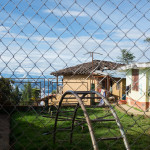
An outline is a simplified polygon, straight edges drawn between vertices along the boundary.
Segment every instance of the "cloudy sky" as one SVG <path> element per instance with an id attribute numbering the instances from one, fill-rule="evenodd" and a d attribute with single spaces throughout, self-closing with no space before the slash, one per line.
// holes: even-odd
<path id="1" fill-rule="evenodd" d="M 150 52 L 148 43 L 144 42 L 145 38 L 150 37 L 150 2 L 146 0 L 92 0 L 94 1 L 86 0 L 31 0 L 0 0 L 0 71 L 2 75 L 9 77 L 25 77 L 29 76 L 48 77 L 50 72 L 81 63 L 91 61 L 91 56 L 85 53 L 92 51 L 100 53 L 103 55 L 95 54 L 93 59 L 116 61 L 121 49 L 126 49 L 135 55 L 136 57 L 135 61 L 142 62 L 150 61 Z"/>

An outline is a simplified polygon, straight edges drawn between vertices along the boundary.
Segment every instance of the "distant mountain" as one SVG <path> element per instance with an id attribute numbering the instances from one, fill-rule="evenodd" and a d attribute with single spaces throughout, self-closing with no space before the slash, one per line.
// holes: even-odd
<path id="1" fill-rule="evenodd" d="M 22 74 L 18 73 L 20 74 L 15 73 L 9 74 L 11 73 L 1 73 L 1 77 L 2 76 L 6 78 L 45 78 L 46 79 L 50 78 L 54 78 L 54 76 L 48 75 L 38 76 L 40 75 L 26 75 Z"/>

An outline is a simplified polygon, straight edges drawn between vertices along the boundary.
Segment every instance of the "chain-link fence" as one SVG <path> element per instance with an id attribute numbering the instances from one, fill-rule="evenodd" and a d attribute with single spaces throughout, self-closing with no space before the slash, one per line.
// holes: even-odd
<path id="1" fill-rule="evenodd" d="M 4 150 L 8 149 L 17 150 L 23 149 L 32 150 L 38 149 L 43 150 L 63 149 L 68 150 L 106 149 L 119 150 L 125 149 L 142 150 L 150 150 L 150 53 L 150 4 L 149 0 L 78 0 L 1 0 L 0 3 L 0 103 L 0 150 Z"/>

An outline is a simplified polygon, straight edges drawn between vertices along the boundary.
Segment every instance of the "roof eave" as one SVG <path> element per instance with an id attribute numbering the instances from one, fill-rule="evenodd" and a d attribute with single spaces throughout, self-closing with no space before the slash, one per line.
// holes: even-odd
<path id="1" fill-rule="evenodd" d="M 146 63 L 134 63 L 124 66 L 118 68 L 117 70 L 120 71 L 125 71 L 131 69 L 141 69 L 150 68 L 150 62 Z"/>

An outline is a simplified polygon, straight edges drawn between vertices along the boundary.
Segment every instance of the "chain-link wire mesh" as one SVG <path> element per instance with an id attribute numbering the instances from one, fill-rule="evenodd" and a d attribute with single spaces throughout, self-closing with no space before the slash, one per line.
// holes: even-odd
<path id="1" fill-rule="evenodd" d="M 85 0 L 83 1 L 75 0 L 2 0 L 0 2 L 0 107 L 0 150 L 12 149 L 16 150 L 25 149 L 29 150 L 38 149 L 44 150 L 63 149 L 71 150 L 104 149 L 109 149 L 120 150 L 124 149 L 149 150 L 150 146 L 150 69 L 150 0 Z"/>

